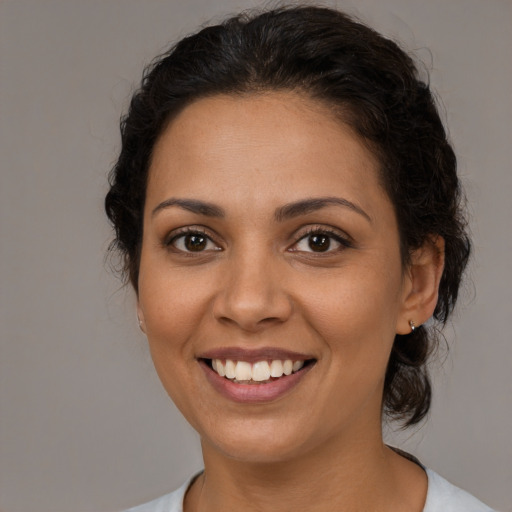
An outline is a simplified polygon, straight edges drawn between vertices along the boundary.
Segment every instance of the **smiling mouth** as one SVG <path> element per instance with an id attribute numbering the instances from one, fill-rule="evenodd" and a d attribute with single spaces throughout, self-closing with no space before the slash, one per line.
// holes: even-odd
<path id="1" fill-rule="evenodd" d="M 281 359 L 263 360 L 252 363 L 245 361 L 238 361 L 230 359 L 203 359 L 207 366 L 220 376 L 235 383 L 250 385 L 258 385 L 271 383 L 281 378 L 301 371 L 306 367 L 315 363 L 316 359 L 303 360 Z"/>

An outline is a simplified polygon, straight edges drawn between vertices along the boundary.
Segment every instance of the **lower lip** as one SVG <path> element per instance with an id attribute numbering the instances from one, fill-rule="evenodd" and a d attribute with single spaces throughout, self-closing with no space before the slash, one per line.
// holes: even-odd
<path id="1" fill-rule="evenodd" d="M 299 371 L 288 376 L 284 376 L 270 382 L 263 384 L 244 384 L 236 383 L 224 377 L 222 377 L 207 365 L 205 361 L 200 360 L 199 363 L 205 374 L 207 379 L 216 391 L 225 397 L 233 401 L 241 403 L 261 403 L 270 402 L 278 399 L 290 392 L 305 376 L 314 365 L 309 364 Z"/>

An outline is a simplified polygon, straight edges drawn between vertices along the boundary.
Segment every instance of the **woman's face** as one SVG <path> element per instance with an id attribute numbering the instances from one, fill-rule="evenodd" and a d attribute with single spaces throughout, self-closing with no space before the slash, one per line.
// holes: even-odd
<path id="1" fill-rule="evenodd" d="M 240 97 L 220 96 L 197 100 L 169 124 L 156 145 L 150 169 L 144 216 L 144 231 L 140 267 L 138 307 L 154 363 L 165 388 L 208 447 L 240 460 L 263 461 L 286 460 L 333 442 L 380 436 L 381 403 L 385 370 L 395 334 L 408 324 L 403 304 L 410 289 L 408 274 L 402 270 L 395 210 L 378 180 L 377 162 L 358 137 L 315 102 L 297 94 L 284 92 Z"/>

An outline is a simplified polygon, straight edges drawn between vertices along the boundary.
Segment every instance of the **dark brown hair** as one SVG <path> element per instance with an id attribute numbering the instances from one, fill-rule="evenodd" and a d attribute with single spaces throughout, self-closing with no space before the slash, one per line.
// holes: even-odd
<path id="1" fill-rule="evenodd" d="M 395 208 L 399 229 L 403 264 L 407 266 L 409 254 L 433 237 L 442 236 L 445 242 L 445 265 L 432 325 L 419 327 L 409 335 L 396 335 L 386 374 L 383 402 L 383 410 L 389 417 L 401 420 L 405 426 L 417 423 L 428 413 L 431 401 L 431 388 L 427 367 L 428 356 L 436 342 L 436 323 L 445 323 L 455 304 L 461 280 L 470 252 L 470 243 L 461 206 L 461 192 L 456 170 L 456 159 L 443 127 L 429 85 L 421 80 L 413 60 L 395 43 L 361 23 L 338 11 L 313 6 L 296 6 L 229 18 L 221 24 L 207 27 L 195 34 L 183 39 L 146 69 L 140 89 L 133 96 L 128 113 L 121 121 L 122 146 L 119 158 L 110 175 L 110 189 L 105 200 L 106 212 L 116 231 L 116 237 L 112 245 L 123 257 L 125 274 L 137 291 L 144 202 L 148 170 L 154 145 L 167 122 L 187 105 L 199 98 L 219 94 L 246 94 L 260 91 L 289 90 L 299 91 L 328 105 L 365 140 L 380 162 L 381 180 Z"/>

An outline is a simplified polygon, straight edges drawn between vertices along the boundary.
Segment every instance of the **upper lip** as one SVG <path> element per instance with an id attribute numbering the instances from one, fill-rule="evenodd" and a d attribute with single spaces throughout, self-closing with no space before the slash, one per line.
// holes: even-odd
<path id="1" fill-rule="evenodd" d="M 212 349 L 200 354 L 197 359 L 214 359 L 242 361 L 253 363 L 265 360 L 281 360 L 304 361 L 314 359 L 313 356 L 288 350 L 272 347 L 265 347 L 257 349 L 247 349 L 239 347 L 221 347 L 223 348 Z"/>

